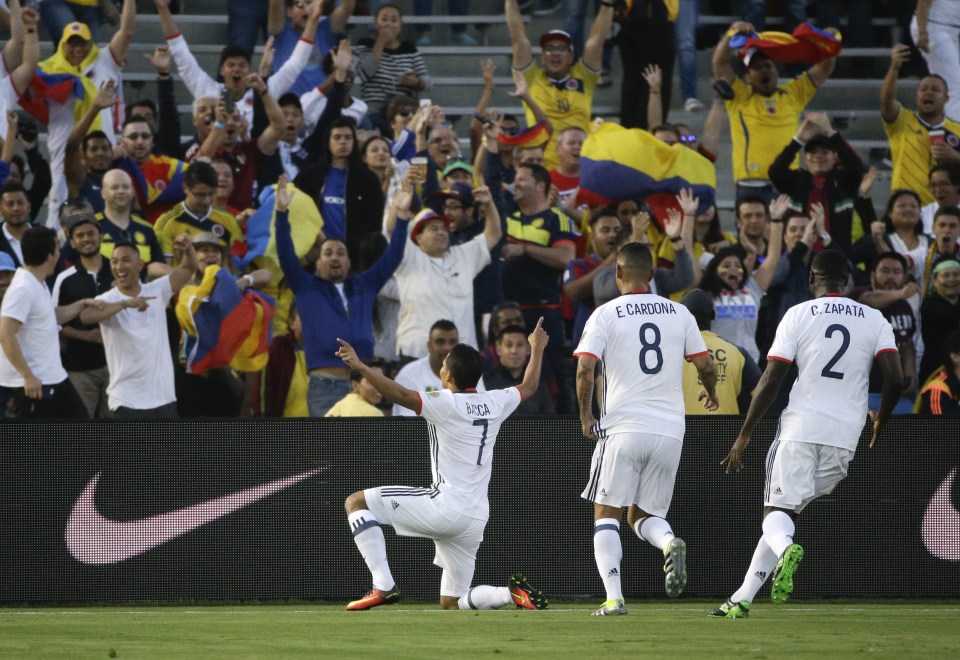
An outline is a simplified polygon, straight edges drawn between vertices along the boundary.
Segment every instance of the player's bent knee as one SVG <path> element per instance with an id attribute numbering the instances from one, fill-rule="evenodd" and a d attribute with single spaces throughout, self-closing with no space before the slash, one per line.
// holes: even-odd
<path id="1" fill-rule="evenodd" d="M 367 507 L 363 491 L 357 491 L 347 497 L 344 504 L 346 513 L 351 513 L 355 511 L 368 508 Z"/>

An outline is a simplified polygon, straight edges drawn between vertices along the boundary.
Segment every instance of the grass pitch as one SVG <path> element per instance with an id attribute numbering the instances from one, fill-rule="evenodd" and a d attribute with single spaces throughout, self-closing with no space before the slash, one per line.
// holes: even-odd
<path id="1" fill-rule="evenodd" d="M 754 657 L 819 656 L 829 658 L 871 655 L 893 658 L 916 657 L 960 657 L 960 603 L 900 602 L 875 603 L 798 601 L 778 607 L 758 600 L 747 620 L 719 620 L 705 616 L 717 602 L 677 601 L 628 602 L 629 616 L 602 618 L 590 616 L 597 603 L 555 603 L 546 611 L 534 612 L 512 609 L 478 612 L 439 611 L 434 604 L 405 602 L 364 612 L 344 612 L 343 604 L 140 606 L 0 609 L 0 658 L 181 658 L 370 657 L 376 655 L 392 658 L 531 657 L 604 658 L 633 656 L 672 657 Z"/>

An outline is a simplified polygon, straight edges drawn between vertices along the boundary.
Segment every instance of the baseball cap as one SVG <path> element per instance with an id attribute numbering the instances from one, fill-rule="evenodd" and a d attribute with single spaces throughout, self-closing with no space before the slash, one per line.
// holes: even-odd
<path id="1" fill-rule="evenodd" d="M 206 231 L 195 234 L 191 238 L 191 242 L 194 247 L 202 245 L 211 245 L 219 248 L 225 251 L 227 247 L 226 243 L 215 234 L 213 232 Z"/>
<path id="2" fill-rule="evenodd" d="M 681 298 L 680 303 L 686 307 L 696 317 L 705 317 L 709 318 L 714 312 L 714 305 L 712 297 L 705 291 L 698 288 L 687 293 Z"/>
<path id="3" fill-rule="evenodd" d="M 92 41 L 92 34 L 90 29 L 86 24 L 78 22 L 72 22 L 65 26 L 61 40 L 61 42 L 73 37 L 79 37 L 87 41 Z"/>
<path id="4" fill-rule="evenodd" d="M 415 243 L 419 234 L 431 220 L 441 220 L 448 229 L 452 223 L 451 219 L 444 215 L 439 214 L 430 209 L 426 209 L 421 211 L 414 217 L 412 229 L 410 231 L 410 240 Z"/>
<path id="5" fill-rule="evenodd" d="M 539 40 L 540 47 L 543 47 L 551 41 L 561 41 L 568 45 L 572 50 L 573 44 L 571 34 L 563 30 L 556 29 L 548 32 L 542 35 Z"/>
<path id="6" fill-rule="evenodd" d="M 808 139 L 804 146 L 804 151 L 808 153 L 814 150 L 814 149 L 822 147 L 835 152 L 836 148 L 828 137 L 824 133 L 819 133 Z"/>
<path id="7" fill-rule="evenodd" d="M 465 161 L 461 160 L 455 160 L 448 163 L 443 170 L 442 175 L 444 177 L 457 170 L 462 170 L 468 172 L 471 176 L 475 173 L 473 167 Z"/>
<path id="8" fill-rule="evenodd" d="M 9 271 L 16 271 L 16 267 L 15 263 L 10 255 L 4 252 L 0 252 L 0 272 Z"/>
<path id="9" fill-rule="evenodd" d="M 62 220 L 67 236 L 70 237 L 74 228 L 82 224 L 88 223 L 94 225 L 100 232 L 100 226 L 92 210 L 77 210 L 68 214 Z"/>
<path id="10" fill-rule="evenodd" d="M 461 202 L 464 207 L 474 206 L 475 202 L 470 185 L 462 182 L 456 182 L 451 187 L 444 190 L 435 192 L 435 196 L 442 199 L 455 199 Z"/>

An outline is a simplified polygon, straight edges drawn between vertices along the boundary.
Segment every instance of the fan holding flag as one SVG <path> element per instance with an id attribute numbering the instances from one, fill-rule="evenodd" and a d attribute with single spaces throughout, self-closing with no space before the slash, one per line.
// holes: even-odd
<path id="1" fill-rule="evenodd" d="M 135 35 L 136 0 L 124 0 L 120 23 L 107 48 L 101 49 L 95 44 L 89 26 L 74 21 L 65 27 L 55 54 L 39 64 L 29 90 L 21 100 L 21 105 L 32 115 L 49 126 L 48 142 L 53 180 L 48 208 L 55 210 L 48 215 L 47 225 L 56 228 L 59 222 L 55 211 L 66 198 L 67 191 L 64 170 L 65 145 L 74 125 L 80 120 L 95 100 L 99 87 L 108 80 L 120 80 L 128 49 Z M 122 103 L 102 111 L 92 125 L 91 130 L 102 130 L 112 142 L 123 113 Z"/>
<path id="2" fill-rule="evenodd" d="M 800 115 L 820 86 L 832 75 L 840 48 L 840 35 L 835 29 L 820 30 L 804 23 L 791 35 L 767 32 L 758 34 L 750 23 L 738 22 L 733 24 L 717 45 L 712 61 L 713 75 L 718 84 L 727 83 L 731 89 L 725 104 L 730 120 L 734 179 L 737 183 L 737 198 L 747 194 L 772 193 L 768 172 L 769 167 L 780 152 L 792 139 L 799 127 Z M 781 84 L 777 62 L 801 62 L 813 64 L 810 68 L 797 78 Z M 738 53 L 745 68 L 744 80 L 737 77 L 730 61 L 733 53 Z"/>

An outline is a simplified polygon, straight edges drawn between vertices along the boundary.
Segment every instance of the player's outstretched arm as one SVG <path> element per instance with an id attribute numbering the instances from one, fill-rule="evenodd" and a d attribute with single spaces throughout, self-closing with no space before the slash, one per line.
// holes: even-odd
<path id="1" fill-rule="evenodd" d="M 780 385 L 790 368 L 790 363 L 768 358 L 766 368 L 759 382 L 745 420 L 737 438 L 728 454 L 721 462 L 727 473 L 738 472 L 742 469 L 742 455 L 750 441 L 750 436 L 756 425 L 776 398 Z"/>
<path id="2" fill-rule="evenodd" d="M 874 446 L 894 407 L 902 395 L 904 378 L 899 353 L 890 351 L 879 354 L 876 359 L 884 378 L 880 406 L 874 418 L 874 426 L 869 448 Z"/>
<path id="3" fill-rule="evenodd" d="M 336 354 L 352 369 L 360 372 L 385 398 L 394 403 L 414 411 L 419 414 L 421 407 L 420 398 L 417 392 L 406 388 L 385 376 L 378 370 L 372 369 L 359 359 L 353 347 L 343 339 L 339 338 L 337 340 L 341 345 Z"/>
<path id="4" fill-rule="evenodd" d="M 708 353 L 700 356 L 693 357 L 691 361 L 697 369 L 703 386 L 698 395 L 698 400 L 703 402 L 704 408 L 709 411 L 713 411 L 719 409 L 719 403 L 716 391 L 717 373 L 716 367 L 712 359 Z"/>
<path id="5" fill-rule="evenodd" d="M 531 348 L 531 356 L 525 371 L 523 381 L 517 386 L 523 399 L 533 396 L 538 390 L 542 367 L 542 355 L 550 338 L 542 327 L 543 317 L 540 317 L 536 326 L 528 338 Z"/>

